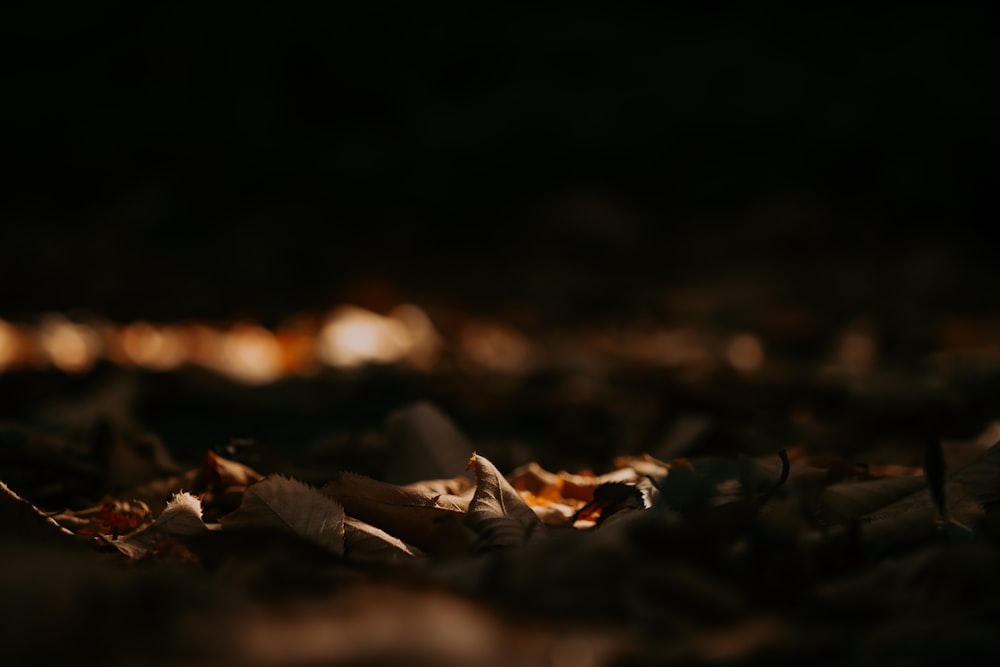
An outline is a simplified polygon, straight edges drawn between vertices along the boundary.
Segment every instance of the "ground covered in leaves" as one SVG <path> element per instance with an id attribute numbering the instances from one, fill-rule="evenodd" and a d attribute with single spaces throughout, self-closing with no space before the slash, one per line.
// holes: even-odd
<path id="1" fill-rule="evenodd" d="M 0 583 L 3 595 L 0 647 L 5 664 L 203 665 L 371 665 L 920 664 L 1000 658 L 995 631 L 1000 615 L 1000 514 L 1000 428 L 992 420 L 995 381 L 989 367 L 954 364 L 855 376 L 768 369 L 752 377 L 679 378 L 675 372 L 627 369 L 602 374 L 551 370 L 520 378 L 417 373 L 377 368 L 247 388 L 195 371 L 161 375 L 104 367 L 81 379 L 32 372 L 0 377 L 6 409 L 0 430 Z"/>

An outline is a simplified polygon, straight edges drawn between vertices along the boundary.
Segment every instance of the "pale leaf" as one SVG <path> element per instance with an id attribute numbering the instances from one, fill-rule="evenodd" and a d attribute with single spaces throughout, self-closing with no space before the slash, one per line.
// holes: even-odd
<path id="1" fill-rule="evenodd" d="M 146 555 L 154 549 L 157 542 L 165 538 L 181 538 L 198 536 L 209 530 L 202 518 L 202 510 L 200 500 L 189 493 L 182 491 L 174 495 L 158 518 L 149 526 L 113 542 L 114 546 L 120 551 L 131 558 L 138 558 Z"/>
<path id="2" fill-rule="evenodd" d="M 323 493 L 340 502 L 348 514 L 377 527 L 425 552 L 435 555 L 456 555 L 467 552 L 469 540 L 461 521 L 469 503 L 460 498 L 382 482 L 360 475 L 349 473 L 340 473 L 322 489 Z"/>
<path id="3" fill-rule="evenodd" d="M 240 506 L 221 520 L 224 530 L 277 531 L 292 534 L 339 556 L 344 554 L 344 510 L 342 506 L 314 488 L 295 480 L 274 475 L 247 488 Z"/>
<path id="4" fill-rule="evenodd" d="M 489 460 L 474 453 L 468 464 L 474 469 L 477 483 L 476 490 L 465 518 L 465 524 L 478 535 L 480 546 L 485 548 L 521 546 L 542 533 L 539 529 L 543 524 L 535 513 Z"/>

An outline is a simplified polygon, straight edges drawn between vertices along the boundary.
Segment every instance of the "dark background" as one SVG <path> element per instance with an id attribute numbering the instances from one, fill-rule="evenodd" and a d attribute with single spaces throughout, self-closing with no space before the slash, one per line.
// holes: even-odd
<path id="1" fill-rule="evenodd" d="M 378 308 L 404 300 L 436 303 L 540 326 L 676 316 L 679 306 L 664 295 L 695 287 L 730 303 L 735 324 L 746 324 L 760 301 L 742 299 L 740 285 L 770 304 L 806 303 L 835 319 L 861 313 L 908 329 L 924 314 L 993 312 L 999 302 L 989 230 L 995 224 L 996 52 L 990 46 L 996 16 L 983 3 L 901 11 L 868 8 L 730 9 L 698 7 L 454 8 L 365 1 L 308 9 L 193 4 L 26 7 L 4 10 L 4 161 L 8 166 L 0 232 L 0 316 L 15 320 L 54 310 L 91 312 L 118 320 L 253 317 L 274 323 L 291 313 L 351 300 Z"/>

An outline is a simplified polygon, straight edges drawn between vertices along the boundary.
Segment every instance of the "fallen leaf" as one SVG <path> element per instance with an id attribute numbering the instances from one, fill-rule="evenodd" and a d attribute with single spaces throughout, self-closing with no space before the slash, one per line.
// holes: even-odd
<path id="1" fill-rule="evenodd" d="M 344 507 L 316 489 L 296 480 L 274 475 L 247 488 L 243 496 L 243 501 L 235 511 L 222 518 L 221 523 L 224 530 L 277 531 L 293 534 L 338 556 L 344 555 Z"/>
<path id="2" fill-rule="evenodd" d="M 900 499 L 926 488 L 926 481 L 921 475 L 907 477 L 891 477 L 882 479 L 845 482 L 830 485 L 821 493 L 819 501 L 819 516 L 824 522 L 832 524 L 849 523 L 869 513 L 888 506 Z"/>
<path id="3" fill-rule="evenodd" d="M 123 554 L 131 558 L 140 558 L 158 549 L 158 542 L 164 539 L 194 537 L 210 531 L 202 518 L 202 508 L 198 498 L 186 492 L 178 492 L 168 503 L 162 514 L 149 526 L 127 536 L 111 542 Z"/>
<path id="4" fill-rule="evenodd" d="M 432 555 L 456 555 L 466 553 L 470 541 L 461 521 L 469 505 L 468 501 L 454 496 L 427 493 L 418 489 L 390 484 L 352 473 L 341 473 L 321 489 L 322 493 L 340 502 L 348 515 L 358 518 Z"/>
<path id="5" fill-rule="evenodd" d="M 422 552 L 380 529 L 355 518 L 345 516 L 344 527 L 345 557 L 350 560 L 367 561 L 395 561 L 407 559 L 422 555 Z"/>
<path id="6" fill-rule="evenodd" d="M 200 473 L 200 482 L 205 485 L 219 485 L 225 487 L 245 487 L 262 480 L 264 476 L 244 464 L 220 456 L 213 451 L 209 451 L 206 456 L 204 464 Z"/>
<path id="7" fill-rule="evenodd" d="M 132 533 L 152 518 L 152 512 L 146 503 L 136 500 L 130 502 L 108 498 L 99 505 L 81 510 L 62 512 L 51 517 L 61 525 L 80 535 L 102 535 L 114 538 Z"/>
<path id="8" fill-rule="evenodd" d="M 407 484 L 404 487 L 435 496 L 450 496 L 467 500 L 466 496 L 470 497 L 474 489 L 474 485 L 470 479 L 466 477 L 456 477 L 445 479 L 435 479 Z"/>
<path id="9" fill-rule="evenodd" d="M 971 528 L 984 514 L 986 505 L 995 504 L 1000 498 L 1000 442 L 971 463 L 947 477 L 944 486 L 944 496 L 946 500 L 950 526 L 962 529 Z M 861 516 L 863 539 L 876 546 L 882 546 L 903 541 L 929 537 L 937 530 L 939 513 L 929 490 L 925 488 L 901 499 L 881 509 Z"/>
<path id="10" fill-rule="evenodd" d="M 468 464 L 475 472 L 477 482 L 476 490 L 465 518 L 465 524 L 479 536 L 478 547 L 488 549 L 521 546 L 541 534 L 540 527 L 544 525 L 519 494 L 487 458 L 474 454 Z"/>

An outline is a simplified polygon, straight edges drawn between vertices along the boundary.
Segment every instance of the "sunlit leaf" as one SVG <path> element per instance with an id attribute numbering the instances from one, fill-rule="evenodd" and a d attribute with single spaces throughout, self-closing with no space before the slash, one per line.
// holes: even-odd
<path id="1" fill-rule="evenodd" d="M 484 548 L 496 548 L 521 546 L 540 534 L 542 523 L 535 513 L 489 460 L 475 453 L 468 463 L 475 471 L 477 486 L 464 523 L 479 536 L 479 547 Z"/>
<path id="2" fill-rule="evenodd" d="M 338 556 L 344 554 L 344 509 L 340 504 L 313 488 L 296 480 L 278 476 L 273 476 L 249 487 L 243 495 L 243 500 L 239 508 L 221 520 L 224 530 L 276 531 L 288 533 L 315 544 Z"/>
<path id="3" fill-rule="evenodd" d="M 390 484 L 352 473 L 340 473 L 322 489 L 323 493 L 340 502 L 348 515 L 362 520 L 430 554 L 449 555 L 464 553 L 468 549 L 469 538 L 461 522 L 469 503 L 459 497 L 429 493 L 418 489 Z"/>
<path id="4" fill-rule="evenodd" d="M 165 538 L 181 538 L 198 536 L 209 530 L 202 518 L 202 508 L 198 498 L 186 492 L 178 492 L 171 500 L 161 515 L 148 527 L 113 542 L 114 546 L 120 551 L 131 558 L 139 558 L 153 552 L 158 541 Z"/>

